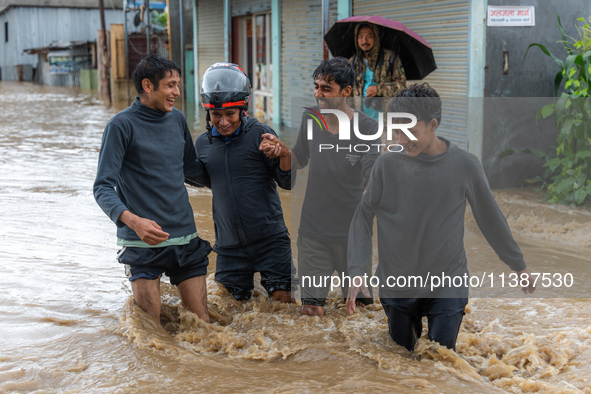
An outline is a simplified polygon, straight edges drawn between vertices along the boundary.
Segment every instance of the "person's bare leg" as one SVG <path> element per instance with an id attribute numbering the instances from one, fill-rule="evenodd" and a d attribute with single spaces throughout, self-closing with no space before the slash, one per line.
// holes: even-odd
<path id="1" fill-rule="evenodd" d="M 291 291 L 277 290 L 272 293 L 272 298 L 277 301 L 279 301 L 285 303 L 295 303 L 295 299 L 291 296 Z"/>
<path id="2" fill-rule="evenodd" d="M 178 287 L 183 304 L 190 310 L 198 315 L 200 319 L 210 323 L 207 305 L 207 291 L 205 275 L 202 275 L 185 280 L 179 283 Z"/>
<path id="3" fill-rule="evenodd" d="M 324 306 L 310 305 L 304 304 L 306 305 L 302 305 L 302 307 L 300 311 L 300 315 L 313 316 L 317 316 L 321 317 L 324 316 Z"/>
<path id="4" fill-rule="evenodd" d="M 131 282 L 131 285 L 135 303 L 139 306 L 146 312 L 151 315 L 158 324 L 160 324 L 161 301 L 160 296 L 160 278 L 154 280 L 142 279 L 137 279 Z"/>

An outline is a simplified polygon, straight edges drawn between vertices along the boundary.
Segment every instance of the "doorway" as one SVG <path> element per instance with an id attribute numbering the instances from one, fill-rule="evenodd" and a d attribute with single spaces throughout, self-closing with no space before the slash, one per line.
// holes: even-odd
<path id="1" fill-rule="evenodd" d="M 241 66 L 247 73 L 251 81 L 253 92 L 249 109 L 249 113 L 260 121 L 266 123 L 272 122 L 272 73 L 270 36 L 271 32 L 271 12 L 266 12 L 233 18 L 233 61 Z"/>

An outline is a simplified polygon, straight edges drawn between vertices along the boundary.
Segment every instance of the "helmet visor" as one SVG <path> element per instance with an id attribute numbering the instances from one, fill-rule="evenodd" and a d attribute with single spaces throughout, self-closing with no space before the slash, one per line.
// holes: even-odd
<path id="1" fill-rule="evenodd" d="M 250 84 L 248 78 L 243 73 L 233 70 L 223 69 L 223 68 L 210 70 L 203 76 L 202 80 L 201 89 L 202 93 L 229 92 L 249 92 L 249 86 Z"/>

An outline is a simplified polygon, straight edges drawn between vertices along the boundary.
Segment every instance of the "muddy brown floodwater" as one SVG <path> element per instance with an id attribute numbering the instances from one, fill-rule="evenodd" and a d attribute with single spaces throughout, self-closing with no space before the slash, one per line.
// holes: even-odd
<path id="1" fill-rule="evenodd" d="M 528 190 L 502 190 L 495 193 L 532 270 L 553 273 L 572 273 L 576 286 L 559 289 L 541 289 L 538 297 L 523 297 L 519 289 L 506 286 L 490 296 L 471 299 L 458 339 L 457 354 L 422 339 L 414 356 L 390 341 L 384 313 L 378 303 L 348 317 L 341 301 L 329 303 L 325 318 L 299 317 L 299 306 L 270 303 L 259 285 L 252 301 L 236 302 L 209 276 L 208 302 L 214 322 L 207 325 L 181 306 L 178 293 L 169 283 L 163 283 L 163 326 L 158 326 L 132 303 L 130 287 L 116 258 L 115 227 L 94 202 L 92 188 L 103 127 L 115 111 L 102 106 L 93 96 L 74 89 L 0 82 L 0 208 L 2 229 L 0 237 L 0 392 L 148 392 L 167 391 L 266 392 L 365 391 L 420 392 L 591 392 L 591 302 L 590 295 L 591 210 L 541 204 L 538 195 Z M 468 212 L 465 239 L 471 273 L 509 273 L 489 247 Z M 213 241 L 210 191 L 190 187 L 190 195 L 200 236 Z M 298 232 L 290 210 L 285 208 L 292 235 Z M 291 193 L 280 193 L 286 207 L 290 206 Z M 215 271 L 214 255 L 208 272 Z"/>

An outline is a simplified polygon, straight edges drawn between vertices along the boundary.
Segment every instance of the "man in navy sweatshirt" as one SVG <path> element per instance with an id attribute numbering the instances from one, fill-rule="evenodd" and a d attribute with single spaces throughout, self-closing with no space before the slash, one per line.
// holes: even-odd
<path id="1" fill-rule="evenodd" d="M 197 160 L 189 130 L 184 115 L 172 106 L 179 95 L 180 68 L 174 63 L 158 55 L 149 55 L 140 61 L 132 75 L 135 87 L 139 95 L 130 107 L 115 115 L 108 123 L 104 132 L 93 193 L 98 204 L 117 226 L 118 245 L 122 247 L 118 254 L 118 261 L 126 266 L 126 272 L 130 280 L 135 302 L 158 322 L 160 321 L 160 276 L 164 272 L 178 288 L 183 304 L 205 321 L 209 322 L 205 276 L 211 246 L 197 235 L 193 212 L 184 183 L 185 178 L 200 174 L 202 170 Z"/>
<path id="2" fill-rule="evenodd" d="M 463 241 L 466 200 L 470 203 L 475 218 L 483 234 L 500 259 L 520 276 L 525 294 L 534 291 L 533 281 L 524 261 L 523 255 L 490 189 L 480 161 L 474 155 L 462 150 L 445 139 L 436 136 L 435 132 L 441 120 L 441 101 L 436 91 L 427 84 L 416 85 L 397 93 L 388 107 L 390 112 L 414 114 L 417 122 L 408 126 L 408 132 L 396 131 L 405 153 L 385 153 L 376 160 L 366 190 L 352 220 L 349 234 L 348 253 L 349 276 L 353 277 L 347 304 L 349 315 L 355 311 L 354 297 L 360 292 L 368 294 L 364 272 L 372 247 L 373 217 L 377 217 L 379 262 L 376 272 L 379 283 L 381 303 L 387 316 L 390 335 L 395 342 L 412 351 L 422 331 L 422 316 L 428 316 L 428 338 L 453 350 L 468 299 L 468 284 L 456 281 L 467 276 L 468 270 Z M 445 277 L 455 279 L 442 286 L 432 286 L 436 281 L 420 283 L 428 278 Z"/>

